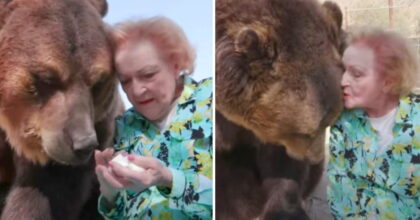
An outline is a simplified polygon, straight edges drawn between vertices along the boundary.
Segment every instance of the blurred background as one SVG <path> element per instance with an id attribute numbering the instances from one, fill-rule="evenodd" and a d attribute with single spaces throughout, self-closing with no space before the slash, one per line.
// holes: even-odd
<path id="1" fill-rule="evenodd" d="M 337 3 L 338 3 L 343 13 L 343 28 L 346 30 L 352 27 L 357 26 L 370 25 L 384 28 L 396 31 L 412 41 L 412 44 L 417 53 L 419 60 L 420 58 L 420 0 L 330 0 Z"/>
<path id="2" fill-rule="evenodd" d="M 133 0 L 129 1 L 113 0 L 107 0 L 108 4 L 108 12 L 104 19 L 106 23 L 113 25 L 126 20 L 132 20 L 157 16 L 164 16 L 169 18 L 176 22 L 185 32 L 189 40 L 196 50 L 196 65 L 195 71 L 192 76 L 195 80 L 200 80 L 212 76 L 214 71 L 213 62 L 213 1 L 211 0 L 161 0 Z M 123 97 L 126 108 L 130 108 L 132 106 L 128 101 L 124 93 L 120 87 L 120 92 Z"/>

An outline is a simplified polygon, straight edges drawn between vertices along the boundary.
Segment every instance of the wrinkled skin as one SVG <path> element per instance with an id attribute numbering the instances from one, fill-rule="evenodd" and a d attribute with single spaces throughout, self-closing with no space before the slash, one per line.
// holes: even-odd
<path id="1" fill-rule="evenodd" d="M 92 150 L 111 146 L 114 127 L 114 117 L 124 109 L 116 88 L 117 80 L 113 71 L 111 46 L 108 38 L 109 34 L 101 18 L 106 13 L 107 7 L 105 0 L 10 0 L 0 2 L 0 130 L 4 131 L 7 138 L 0 141 L 10 145 L 14 153 L 15 178 L 0 219 L 70 219 L 87 218 L 81 216 L 81 211 L 89 199 L 94 201 L 98 198 L 90 195 L 97 192 L 93 167 Z M 94 203 L 87 213 L 96 213 L 96 208 Z M 12 172 L 2 176 L 13 176 Z M 3 177 L 2 182 L 9 181 Z"/>
<path id="2" fill-rule="evenodd" d="M 216 7 L 216 169 L 216 219 L 308 219 L 301 203 L 315 187 L 322 174 L 324 155 L 325 128 L 335 120 L 342 108 L 340 82 L 343 71 L 341 61 L 341 55 L 344 48 L 344 34 L 341 29 L 342 15 L 337 5 L 327 2 L 322 5 L 312 0 L 216 0 Z"/>

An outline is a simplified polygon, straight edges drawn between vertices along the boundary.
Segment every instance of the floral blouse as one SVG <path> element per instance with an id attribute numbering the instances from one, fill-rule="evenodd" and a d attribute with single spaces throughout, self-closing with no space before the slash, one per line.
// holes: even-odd
<path id="1" fill-rule="evenodd" d="M 330 144 L 330 159 L 328 169 L 328 175 L 331 182 L 328 192 L 328 198 L 332 214 L 337 219 L 364 219 L 372 215 L 384 220 L 393 219 L 399 220 L 406 219 L 416 220 L 420 219 L 420 95 L 412 94 L 400 99 L 394 126 L 392 143 L 383 153 L 376 155 L 379 145 L 378 134 L 372 127 L 366 114 L 361 109 L 345 110 L 331 129 Z"/>
<path id="2" fill-rule="evenodd" d="M 212 103 L 212 79 L 206 79 L 198 83 L 191 78 L 185 77 L 184 89 L 178 103 L 176 113 L 166 130 L 161 131 L 132 108 L 116 120 L 117 129 L 114 149 L 118 151 L 124 151 L 134 154 L 158 158 L 163 164 L 170 168 L 173 178 L 172 188 L 151 187 L 141 192 L 126 190 L 118 193 L 114 208 L 106 211 L 102 195 L 99 199 L 99 212 L 107 219 L 212 219 Z"/>

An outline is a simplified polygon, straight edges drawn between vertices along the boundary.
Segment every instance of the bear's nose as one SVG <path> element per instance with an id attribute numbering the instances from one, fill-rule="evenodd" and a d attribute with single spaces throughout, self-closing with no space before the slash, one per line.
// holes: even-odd
<path id="1" fill-rule="evenodd" d="M 89 156 L 98 145 L 96 134 L 92 134 L 78 139 L 73 141 L 73 147 L 74 153 L 78 156 L 82 157 L 86 157 Z"/>

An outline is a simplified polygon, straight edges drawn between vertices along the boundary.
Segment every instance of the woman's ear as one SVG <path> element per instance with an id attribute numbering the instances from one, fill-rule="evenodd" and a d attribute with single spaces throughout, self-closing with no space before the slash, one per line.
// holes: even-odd
<path id="1" fill-rule="evenodd" d="M 383 84 L 382 91 L 387 94 L 395 92 L 394 90 L 395 90 L 396 81 L 394 77 L 387 76 L 389 77 L 385 77 Z"/>

